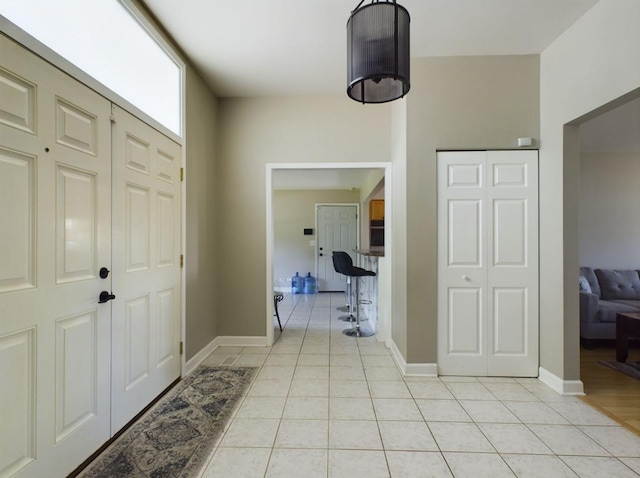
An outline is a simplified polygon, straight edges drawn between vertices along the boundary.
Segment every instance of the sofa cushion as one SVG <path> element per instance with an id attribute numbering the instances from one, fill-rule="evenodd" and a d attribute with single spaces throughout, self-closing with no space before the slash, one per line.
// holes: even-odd
<path id="1" fill-rule="evenodd" d="M 596 276 L 593 268 L 589 267 L 580 267 L 580 275 L 586 278 L 589 283 L 591 287 L 591 291 L 599 297 L 601 296 L 601 290 Z"/>
<path id="2" fill-rule="evenodd" d="M 640 312 L 640 300 L 611 300 L 610 302 L 618 303 L 621 304 L 636 308 L 638 310 L 633 312 Z"/>
<path id="3" fill-rule="evenodd" d="M 587 279 L 583 276 L 579 276 L 579 281 L 578 279 L 579 285 L 579 291 L 582 292 L 592 293 L 592 289 Z"/>
<path id="4" fill-rule="evenodd" d="M 616 301 L 612 301 L 600 300 L 599 302 L 598 321 L 605 323 L 616 323 L 616 314 L 623 312 L 638 312 L 638 309 L 630 305 Z"/>
<path id="5" fill-rule="evenodd" d="M 624 270 L 596 269 L 595 273 L 598 279 L 601 291 L 600 297 L 605 300 L 617 299 L 620 300 L 640 300 L 640 277 L 637 271 L 633 270 Z"/>

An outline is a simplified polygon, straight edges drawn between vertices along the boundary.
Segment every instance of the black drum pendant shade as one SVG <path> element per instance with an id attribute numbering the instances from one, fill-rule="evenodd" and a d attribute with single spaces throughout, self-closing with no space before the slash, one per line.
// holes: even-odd
<path id="1" fill-rule="evenodd" d="M 407 10 L 394 1 L 374 1 L 370 4 L 361 7 L 362 1 L 351 14 L 347 23 L 348 96 L 356 101 L 364 103 L 383 103 L 400 98 L 407 94 L 410 88 L 410 60 L 409 47 L 410 17 Z"/>

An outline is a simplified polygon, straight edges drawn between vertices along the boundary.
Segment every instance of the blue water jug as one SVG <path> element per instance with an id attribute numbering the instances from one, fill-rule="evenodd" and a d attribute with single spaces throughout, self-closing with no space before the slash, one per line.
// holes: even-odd
<path id="1" fill-rule="evenodd" d="M 315 294 L 317 290 L 316 284 L 316 280 L 309 272 L 305 278 L 304 279 L 304 293 L 307 294 Z"/>
<path id="2" fill-rule="evenodd" d="M 303 277 L 299 276 L 299 272 L 296 272 L 295 276 L 292 277 L 292 293 L 295 294 L 301 294 L 303 293 L 304 285 L 304 281 Z"/>

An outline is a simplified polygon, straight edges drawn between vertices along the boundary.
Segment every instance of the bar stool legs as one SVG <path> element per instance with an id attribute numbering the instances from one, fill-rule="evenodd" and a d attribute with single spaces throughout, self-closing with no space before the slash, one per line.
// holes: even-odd
<path id="1" fill-rule="evenodd" d="M 360 312 L 359 314 L 360 306 L 359 308 L 360 302 L 359 289 L 360 277 L 355 276 L 356 284 L 356 296 L 355 305 L 356 319 L 354 328 L 348 329 L 343 330 L 343 334 L 347 336 L 354 337 L 368 337 L 374 335 L 374 331 L 367 329 L 362 329 L 360 325 Z"/>
<path id="2" fill-rule="evenodd" d="M 348 275 L 346 278 L 345 299 L 346 305 L 338 307 L 336 309 L 341 312 L 350 312 L 350 303 L 351 283 L 351 279 Z M 346 320 L 341 318 L 340 318 L 342 320 Z M 340 316 L 343 317 L 347 317 L 345 316 Z"/>
<path id="3" fill-rule="evenodd" d="M 356 319 L 353 314 L 353 303 L 352 286 L 351 282 L 352 278 L 350 276 L 346 276 L 346 289 L 345 293 L 347 297 L 347 303 L 345 312 L 349 312 L 347 315 L 343 315 L 338 317 L 339 320 L 349 322 L 354 322 Z"/>

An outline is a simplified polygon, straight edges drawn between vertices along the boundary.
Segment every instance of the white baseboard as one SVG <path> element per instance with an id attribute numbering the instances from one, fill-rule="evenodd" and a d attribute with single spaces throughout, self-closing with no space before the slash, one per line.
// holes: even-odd
<path id="1" fill-rule="evenodd" d="M 192 358 L 185 362 L 185 365 L 183 371 L 183 377 L 185 377 L 191 373 L 201 362 L 215 350 L 218 346 L 217 342 L 218 338 L 216 338 L 208 344 L 192 357 Z"/>
<path id="2" fill-rule="evenodd" d="M 404 376 L 415 377 L 421 376 L 428 377 L 437 377 L 437 364 L 433 363 L 407 363 L 394 341 L 391 339 L 387 341 L 387 346 L 391 349 L 392 356 L 398 367 Z"/>
<path id="3" fill-rule="evenodd" d="M 257 346 L 267 346 L 267 337 L 251 336 L 218 336 L 197 353 L 196 355 L 186 362 L 183 371 L 183 378 L 189 374 L 208 356 L 217 348 L 221 346 L 240 346 L 244 347 Z"/>
<path id="4" fill-rule="evenodd" d="M 539 371 L 539 380 L 551 388 L 558 393 L 568 396 L 578 396 L 585 395 L 584 390 L 583 382 L 579 380 L 564 380 L 540 366 Z"/>
<path id="5" fill-rule="evenodd" d="M 398 367 L 403 374 L 405 373 L 406 365 L 406 361 L 393 340 L 394 339 L 389 339 L 387 345 L 391 352 L 392 356 Z"/>
<path id="6" fill-rule="evenodd" d="M 438 377 L 438 370 L 437 363 L 408 363 L 406 367 L 404 375 L 410 377 Z"/>
<path id="7" fill-rule="evenodd" d="M 221 336 L 216 338 L 218 342 L 217 346 L 244 346 L 248 347 L 253 346 L 267 346 L 267 336 Z"/>

